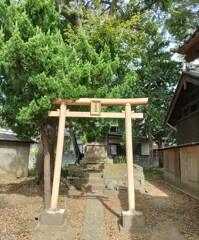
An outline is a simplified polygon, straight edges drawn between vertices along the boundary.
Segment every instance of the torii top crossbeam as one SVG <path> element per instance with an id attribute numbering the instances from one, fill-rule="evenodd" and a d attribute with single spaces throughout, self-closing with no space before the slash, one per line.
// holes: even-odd
<path id="1" fill-rule="evenodd" d="M 53 104 L 55 104 L 59 105 L 64 102 L 66 105 L 83 106 L 90 106 L 91 102 L 94 101 L 100 101 L 101 103 L 101 105 L 108 106 L 125 106 L 128 102 L 131 106 L 146 105 L 148 101 L 148 98 L 141 98 L 127 99 L 129 98 L 123 99 L 116 99 L 98 98 L 80 98 L 80 99 L 73 101 L 70 99 L 58 99 L 53 101 Z"/>

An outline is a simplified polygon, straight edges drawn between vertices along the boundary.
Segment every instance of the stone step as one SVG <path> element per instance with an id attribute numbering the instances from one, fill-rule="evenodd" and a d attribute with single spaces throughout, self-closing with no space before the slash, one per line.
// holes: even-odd
<path id="1" fill-rule="evenodd" d="M 103 181 L 102 177 L 103 179 L 103 173 L 91 173 L 93 174 L 89 174 L 84 177 L 83 182 L 94 182 L 92 183 L 98 182 L 102 182 Z"/>
<path id="2" fill-rule="evenodd" d="M 82 185 L 86 188 L 90 188 L 89 187 L 96 190 L 100 189 L 100 190 L 104 189 L 104 182 L 100 179 L 89 179 L 89 181 L 85 184 Z"/>
<path id="3" fill-rule="evenodd" d="M 100 181 L 103 177 L 103 174 L 97 174 L 93 175 L 91 174 L 86 176 L 85 175 L 84 179 L 100 179 Z"/>
<path id="4" fill-rule="evenodd" d="M 82 185 L 84 186 L 88 186 L 89 185 L 93 187 L 97 186 L 101 186 L 104 187 L 104 183 L 102 182 L 89 182 L 85 184 Z"/>
<path id="5" fill-rule="evenodd" d="M 83 177 L 71 177 L 74 183 L 75 188 L 78 190 L 82 190 L 88 192 L 93 192 L 98 191 L 102 192 L 105 186 L 104 185 L 103 172 L 91 172 L 85 171 Z"/>
<path id="6" fill-rule="evenodd" d="M 89 186 L 85 186 L 81 189 L 84 191 L 89 192 L 98 192 L 103 193 L 104 189 L 104 187 L 100 186 L 95 186 L 87 185 Z"/>
<path id="7" fill-rule="evenodd" d="M 90 183 L 86 183 L 88 184 L 81 184 L 84 186 L 90 186 L 95 187 L 96 186 L 100 186 L 104 187 L 104 184 L 102 183 L 94 183 L 96 184 Z"/>
<path id="8" fill-rule="evenodd" d="M 98 190 L 103 191 L 104 189 L 104 187 L 98 186 L 95 186 L 91 187 L 92 191 L 96 192 L 94 191 Z"/>
<path id="9" fill-rule="evenodd" d="M 98 184 L 102 183 L 100 184 L 104 184 L 104 182 L 100 179 L 94 178 L 96 179 L 91 179 L 83 180 L 82 183 L 85 184 L 92 184 L 93 185 Z"/>
<path id="10" fill-rule="evenodd" d="M 88 176 L 94 176 L 99 177 L 103 176 L 103 171 L 101 172 L 91 172 L 87 173 L 90 175 Z"/>

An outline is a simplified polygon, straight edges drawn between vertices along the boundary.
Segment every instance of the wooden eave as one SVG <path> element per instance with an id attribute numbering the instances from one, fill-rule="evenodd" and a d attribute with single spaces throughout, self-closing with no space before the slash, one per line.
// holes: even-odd
<path id="1" fill-rule="evenodd" d="M 190 83 L 194 85 L 199 86 L 199 76 L 195 75 L 192 73 L 187 72 L 183 72 L 181 75 L 180 79 L 178 83 L 177 87 L 171 102 L 169 109 L 168 109 L 166 117 L 164 123 L 164 128 L 169 122 L 170 125 L 175 126 L 175 124 L 172 124 L 171 119 L 171 117 L 173 113 L 173 111 L 181 109 L 181 107 L 176 106 L 176 104 L 179 98 L 181 92 L 184 86 L 185 88 L 186 84 L 186 83 Z M 173 121 L 175 122 L 179 119 L 176 118 L 175 120 L 173 117 Z"/>
<path id="2" fill-rule="evenodd" d="M 199 145 L 199 142 L 192 142 L 190 143 L 182 144 L 173 146 L 169 146 L 159 149 L 159 151 L 165 151 L 163 150 L 173 149 L 186 147 L 195 146 Z"/>
<path id="3" fill-rule="evenodd" d="M 188 40 L 181 46 L 179 48 L 177 52 L 180 54 L 186 55 L 185 59 L 186 59 L 187 63 L 188 62 L 194 61 L 195 59 L 199 58 L 199 26 L 196 30 Z"/>
<path id="4" fill-rule="evenodd" d="M 170 105 L 168 110 L 167 113 L 164 123 L 165 128 L 168 122 L 169 124 L 169 120 L 170 118 L 176 103 L 181 90 L 184 83 L 184 75 L 182 74 L 178 84 L 175 92 Z"/>

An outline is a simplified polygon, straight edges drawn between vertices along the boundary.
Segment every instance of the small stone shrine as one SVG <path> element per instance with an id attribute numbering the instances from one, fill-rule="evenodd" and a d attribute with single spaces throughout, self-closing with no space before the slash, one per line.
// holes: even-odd
<path id="1" fill-rule="evenodd" d="M 108 158 L 107 152 L 107 148 L 106 144 L 98 143 L 89 143 L 88 145 L 87 143 L 85 150 L 85 154 L 84 158 L 80 161 L 80 164 L 92 164 L 107 163 L 111 164 L 113 163 L 113 159 Z"/>

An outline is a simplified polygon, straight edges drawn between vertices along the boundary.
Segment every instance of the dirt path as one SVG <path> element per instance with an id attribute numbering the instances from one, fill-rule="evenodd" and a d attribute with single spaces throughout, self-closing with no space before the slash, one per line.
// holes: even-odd
<path id="1" fill-rule="evenodd" d="M 144 213 L 146 220 L 146 225 L 149 230 L 149 234 L 141 235 L 121 234 L 118 229 L 118 222 L 122 210 L 127 210 L 127 194 L 123 191 L 118 196 L 104 195 L 102 198 L 102 203 L 104 207 L 105 219 L 107 235 L 107 240 L 127 240 L 131 239 L 144 240 L 199 240 L 199 201 L 179 192 L 168 185 L 161 179 L 157 177 L 151 178 L 146 181 L 147 194 L 136 194 L 136 210 L 140 210 Z M 85 194 L 69 197 L 65 204 L 66 196 L 66 192 L 62 189 L 59 199 L 59 207 L 64 208 L 66 204 L 67 216 L 67 228 L 65 233 L 58 236 L 56 233 L 47 233 L 42 236 L 34 232 L 34 228 L 36 225 L 35 219 L 35 214 L 41 212 L 43 207 L 43 202 L 42 193 L 39 189 L 38 185 L 34 182 L 34 177 L 28 179 L 24 179 L 12 181 L 0 181 L 0 239 L 13 240 L 21 240 L 25 239 L 30 240 L 48 239 L 59 240 L 63 239 L 72 240 L 81 240 L 86 203 L 86 198 Z"/>

